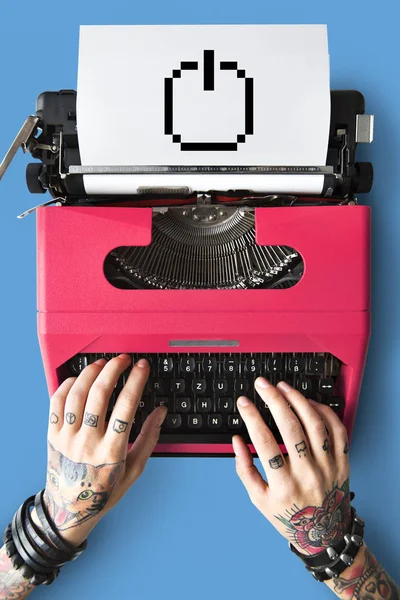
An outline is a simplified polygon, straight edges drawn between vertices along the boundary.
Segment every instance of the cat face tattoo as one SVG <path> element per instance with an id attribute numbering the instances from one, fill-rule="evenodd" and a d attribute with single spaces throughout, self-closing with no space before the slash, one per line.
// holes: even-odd
<path id="1" fill-rule="evenodd" d="M 93 517 L 103 510 L 110 496 L 116 481 L 123 467 L 123 462 L 107 464 L 103 464 L 96 466 L 86 463 L 74 462 L 59 452 L 49 443 L 48 448 L 48 466 L 45 499 L 51 518 L 59 530 L 64 530 L 76 526 Z"/>

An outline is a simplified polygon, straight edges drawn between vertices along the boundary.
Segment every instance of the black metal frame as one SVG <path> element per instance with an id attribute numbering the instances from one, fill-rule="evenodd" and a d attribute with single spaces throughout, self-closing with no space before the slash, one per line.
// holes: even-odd
<path id="1" fill-rule="evenodd" d="M 41 162 L 28 164 L 26 177 L 29 190 L 33 193 L 43 193 L 48 190 L 54 198 L 61 196 L 67 199 L 67 203 L 84 203 L 88 198 L 83 185 L 83 176 L 79 174 L 71 174 L 64 178 L 60 177 L 60 163 L 64 172 L 68 171 L 69 167 L 81 165 L 77 133 L 76 112 L 76 90 L 62 90 L 57 92 L 45 92 L 39 95 L 36 106 L 36 115 L 39 119 L 35 141 L 42 146 L 53 147 L 53 150 L 33 146 L 29 149 L 33 157 Z M 365 103 L 363 95 L 359 91 L 346 90 L 344 91 L 331 91 L 331 120 L 327 158 L 327 166 L 332 166 L 335 173 L 342 174 L 340 179 L 332 175 L 326 175 L 323 195 L 346 199 L 356 193 L 368 193 L 372 185 L 373 171 L 371 163 L 365 162 L 357 163 L 355 159 L 356 149 L 356 117 L 365 113 Z M 61 144 L 61 162 L 59 154 Z M 102 201 L 107 199 L 103 196 Z"/>

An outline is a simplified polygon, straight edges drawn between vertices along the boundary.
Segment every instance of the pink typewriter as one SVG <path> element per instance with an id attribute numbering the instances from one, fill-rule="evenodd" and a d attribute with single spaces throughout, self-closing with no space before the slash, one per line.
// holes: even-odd
<path id="1" fill-rule="evenodd" d="M 239 153 L 255 135 L 261 107 L 257 103 L 257 78 L 250 65 L 221 58 L 221 52 L 200 36 L 199 52 L 189 52 L 189 60 L 175 60 L 162 81 L 163 112 L 161 138 L 171 146 L 171 164 L 122 164 L 119 158 L 112 164 L 89 164 L 81 158 L 79 91 L 45 92 L 38 97 L 36 113 L 28 118 L 0 168 L 0 178 L 20 145 L 38 161 L 27 166 L 27 184 L 31 193 L 50 193 L 51 199 L 37 208 L 38 333 L 50 395 L 67 376 L 76 375 L 96 359 L 130 352 L 134 361 L 144 356 L 151 363 L 151 374 L 129 438 L 134 441 L 146 416 L 159 404 L 169 407 L 155 456 L 232 456 L 231 435 L 242 434 L 254 451 L 236 407 L 238 395 L 250 396 L 281 444 L 280 436 L 270 413 L 253 388 L 255 377 L 262 375 L 274 383 L 284 379 L 308 397 L 329 406 L 341 417 L 351 437 L 355 417 L 370 333 L 370 208 L 360 205 L 356 197 L 371 190 L 372 164 L 355 160 L 357 143 L 372 141 L 373 117 L 365 114 L 364 97 L 357 91 L 329 91 L 329 127 L 325 164 L 304 166 L 252 164 Z M 186 139 L 176 123 L 174 92 L 185 77 L 198 75 L 204 92 L 212 93 L 222 72 L 243 87 L 244 111 L 243 128 L 233 140 Z M 109 403 L 110 412 L 129 372 L 121 378 Z M 221 162 L 229 151 L 235 160 Z M 105 134 L 104 145 L 113 145 Z"/>

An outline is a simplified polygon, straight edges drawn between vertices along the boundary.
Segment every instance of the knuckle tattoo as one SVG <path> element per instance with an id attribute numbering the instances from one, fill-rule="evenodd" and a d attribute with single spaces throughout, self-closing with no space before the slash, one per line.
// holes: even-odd
<path id="1" fill-rule="evenodd" d="M 74 424 L 76 421 L 76 415 L 72 412 L 67 412 L 65 418 L 66 423 L 67 423 L 70 425 Z"/>
<path id="2" fill-rule="evenodd" d="M 122 420 L 116 418 L 114 421 L 113 426 L 113 431 L 120 434 L 126 432 L 128 426 L 128 422 L 126 422 Z"/>
<path id="3" fill-rule="evenodd" d="M 306 442 L 303 440 L 295 445 L 299 458 L 306 457 L 307 457 L 308 450 L 307 447 Z"/>
<path id="4" fill-rule="evenodd" d="M 57 424 L 59 421 L 59 417 L 53 412 L 52 411 L 50 418 L 50 423 L 53 424 Z"/>
<path id="5" fill-rule="evenodd" d="M 84 420 L 84 424 L 89 426 L 95 428 L 98 426 L 98 420 L 99 416 L 97 415 L 95 415 L 86 411 L 85 413 Z"/>
<path id="6" fill-rule="evenodd" d="M 269 460 L 269 464 L 272 469 L 278 469 L 284 466 L 284 462 L 283 458 L 281 454 L 279 454 Z"/>
<path id="7" fill-rule="evenodd" d="M 330 452 L 330 448 L 329 443 L 327 438 L 326 437 L 322 446 L 322 448 L 329 456 Z"/>

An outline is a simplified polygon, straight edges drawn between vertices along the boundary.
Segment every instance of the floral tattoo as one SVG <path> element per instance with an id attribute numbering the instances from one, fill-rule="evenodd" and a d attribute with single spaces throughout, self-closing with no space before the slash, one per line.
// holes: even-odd
<path id="1" fill-rule="evenodd" d="M 349 489 L 349 480 L 347 479 L 339 489 L 337 483 L 333 485 L 333 489 L 327 493 L 321 506 L 308 506 L 302 509 L 295 505 L 287 512 L 287 516 L 275 515 L 287 528 L 293 544 L 312 555 L 320 552 L 329 546 L 334 544 L 343 537 L 349 526 L 351 518 L 351 513 Z"/>

